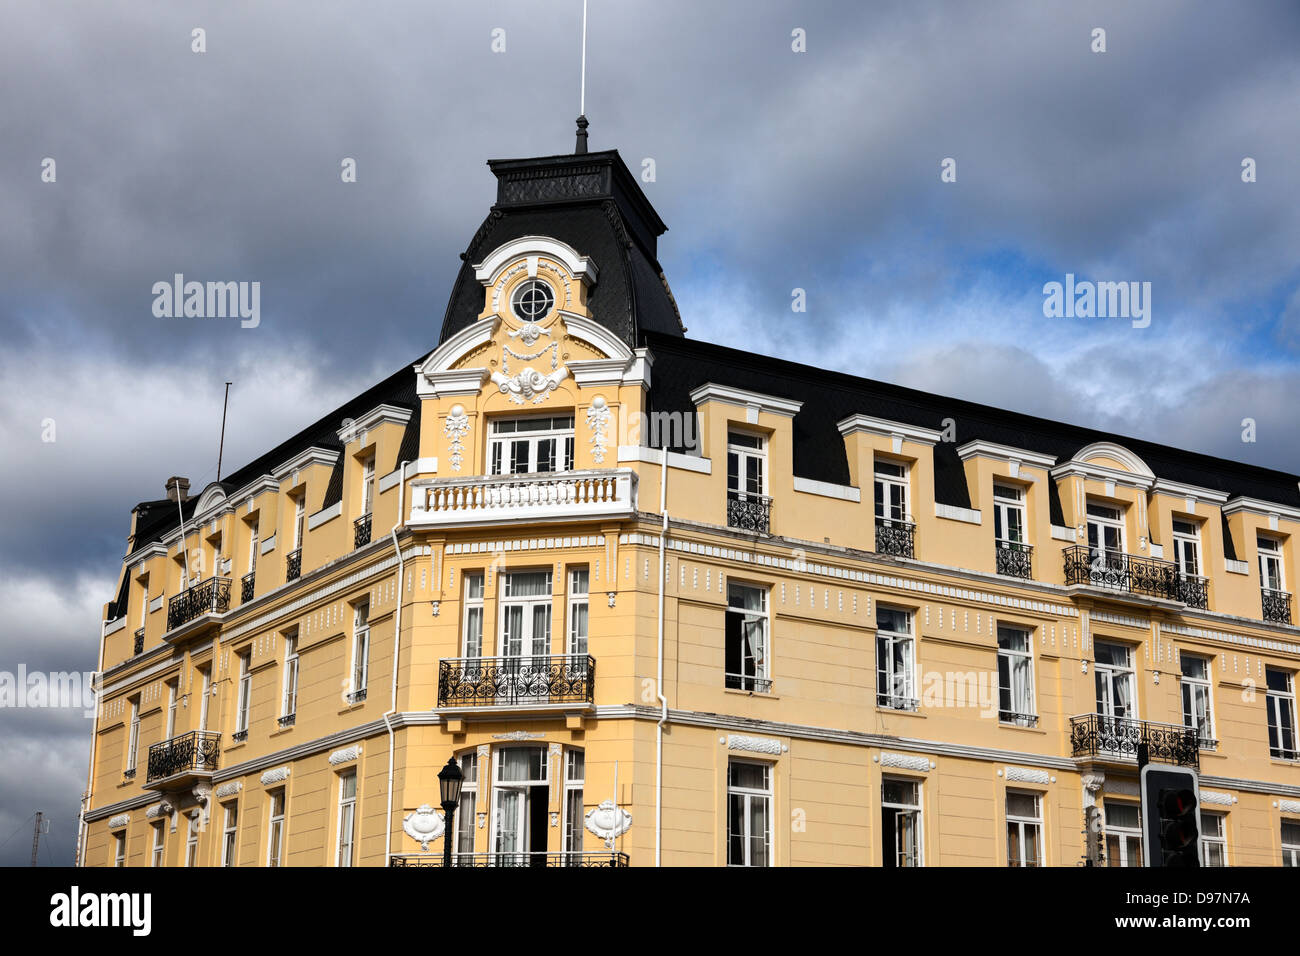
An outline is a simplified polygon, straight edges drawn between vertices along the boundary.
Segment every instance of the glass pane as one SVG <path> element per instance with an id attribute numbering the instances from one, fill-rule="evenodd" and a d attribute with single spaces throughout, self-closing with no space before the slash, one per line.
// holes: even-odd
<path id="1" fill-rule="evenodd" d="M 1022 793 L 1007 793 L 1007 815 L 1026 818 L 1037 819 L 1038 813 L 1038 799 L 1035 795 Z"/>
<path id="2" fill-rule="evenodd" d="M 905 634 L 910 633 L 910 615 L 904 611 L 881 607 L 877 605 L 876 624 L 878 630 Z"/>
<path id="3" fill-rule="evenodd" d="M 1139 809 L 1136 805 L 1112 802 L 1106 802 L 1104 807 L 1105 821 L 1108 826 L 1135 829 L 1141 826 Z"/>
<path id="4" fill-rule="evenodd" d="M 882 802 L 890 804 L 898 804 L 906 806 L 914 806 L 918 805 L 917 790 L 917 783 L 908 781 L 885 779 L 882 783 Z"/>
<path id="5" fill-rule="evenodd" d="M 551 591 L 551 571 L 539 571 L 537 572 L 516 572 L 505 575 L 505 595 L 512 597 L 535 597 L 548 596 Z"/>

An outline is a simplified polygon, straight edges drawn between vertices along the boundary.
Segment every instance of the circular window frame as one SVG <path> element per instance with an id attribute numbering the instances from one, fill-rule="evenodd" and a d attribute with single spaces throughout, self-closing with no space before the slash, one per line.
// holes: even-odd
<path id="1" fill-rule="evenodd" d="M 551 314 L 557 307 L 558 298 L 556 292 L 549 282 L 539 278 L 529 278 L 515 286 L 509 297 L 509 305 L 511 313 L 516 319 L 525 323 L 536 323 L 541 321 Z M 546 304 L 543 310 L 534 314 L 527 314 L 520 304 L 521 297 L 528 292 L 537 289 L 545 290 Z"/>

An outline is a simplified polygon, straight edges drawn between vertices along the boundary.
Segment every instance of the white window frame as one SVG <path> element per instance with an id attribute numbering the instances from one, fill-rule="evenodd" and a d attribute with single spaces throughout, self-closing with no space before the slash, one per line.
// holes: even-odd
<path id="1" fill-rule="evenodd" d="M 1281 539 L 1261 534 L 1257 536 L 1257 552 L 1259 564 L 1261 588 L 1283 593 L 1287 592 L 1285 566 Z M 1269 582 L 1276 582 L 1275 586 Z"/>
<path id="2" fill-rule="evenodd" d="M 338 775 L 339 791 L 335 867 L 350 867 L 354 865 L 356 831 L 355 833 L 358 788 L 357 774 L 355 770 L 349 770 Z M 347 795 L 347 783 L 351 781 L 351 795 Z"/>
<path id="3" fill-rule="evenodd" d="M 164 740 L 169 740 L 175 736 L 176 720 L 178 705 L 178 679 L 166 683 L 168 695 L 168 701 Z"/>
<path id="4" fill-rule="evenodd" d="M 125 866 L 126 844 L 126 832 L 125 831 L 114 834 L 115 845 L 114 848 L 114 868 L 121 868 Z"/>
<path id="5" fill-rule="evenodd" d="M 247 564 L 246 574 L 253 574 L 256 570 L 259 546 L 259 540 L 258 521 L 255 519 L 249 523 L 250 529 L 250 543 L 249 558 Z"/>
<path id="6" fill-rule="evenodd" d="M 529 801 L 533 798 L 532 789 L 543 787 L 550 793 L 551 762 L 545 748 L 534 744 L 521 747 L 497 747 L 492 754 L 492 784 L 491 829 L 489 835 L 489 845 L 494 853 L 504 853 L 511 859 L 528 860 L 530 840 L 530 814 Z M 520 750 L 529 750 L 539 757 L 540 776 L 522 781 L 508 781 L 503 779 L 501 771 L 507 751 Z M 503 826 L 507 821 L 505 804 L 507 792 L 517 803 L 518 815 L 514 822 L 518 846 L 512 850 L 502 847 Z"/>
<path id="7" fill-rule="evenodd" d="M 726 841 L 728 866 L 773 866 L 774 841 L 773 832 L 774 793 L 773 788 L 774 765 L 760 761 L 743 760 L 731 758 L 727 764 L 727 824 Z M 733 784 L 731 771 L 734 765 L 743 765 L 760 768 L 763 772 L 763 785 L 757 788 Z M 755 860 L 751 844 L 755 836 L 754 810 L 757 805 L 765 805 L 763 838 L 764 858 L 760 861 Z M 733 802 L 736 797 L 741 801 L 741 813 L 740 832 L 744 835 L 740 861 L 732 859 L 731 836 L 736 828 L 733 821 Z"/>
<path id="8" fill-rule="evenodd" d="M 1206 719 L 1204 728 L 1198 728 L 1202 746 L 1215 739 L 1212 685 L 1212 673 L 1213 659 L 1202 655 L 1180 653 L 1180 700 L 1182 708 L 1184 725 L 1190 728 L 1197 727 L 1192 720 L 1193 714 L 1189 712 L 1189 703 L 1194 705 L 1198 692 L 1204 695 L 1206 706 Z M 1199 662 L 1204 665 L 1204 677 L 1188 676 L 1185 671 L 1185 662 Z"/>
<path id="9" fill-rule="evenodd" d="M 188 818 L 188 824 L 184 866 L 188 868 L 198 866 L 199 819 L 197 813 Z"/>
<path id="10" fill-rule="evenodd" d="M 1282 866 L 1287 867 L 1300 867 L 1300 820 L 1282 819 L 1280 826 L 1280 835 L 1282 854 Z M 1293 842 L 1288 842 L 1286 836 L 1288 829 L 1288 824 L 1291 828 Z"/>
<path id="11" fill-rule="evenodd" d="M 305 489 L 304 492 L 293 496 L 295 509 L 294 524 L 294 540 L 293 551 L 302 550 L 305 528 Z"/>
<path id="12" fill-rule="evenodd" d="M 1036 704 L 1035 669 L 1033 650 L 1033 632 L 1028 628 L 1015 624 L 1004 624 L 999 622 L 997 626 L 999 691 L 999 718 L 1000 722 L 1023 726 L 1037 726 Z M 1024 661 L 1027 673 L 1024 685 L 1025 700 L 1017 701 L 1015 674 L 1016 661 Z M 1004 631 L 1022 636 L 1025 643 L 1024 649 L 1002 647 L 1001 642 Z M 1001 708 L 1002 688 L 1002 662 L 1005 658 L 1007 665 L 1009 711 Z"/>
<path id="13" fill-rule="evenodd" d="M 472 751 L 459 757 L 462 780 L 461 797 L 454 823 L 455 829 L 455 844 L 453 848 L 454 855 L 458 857 L 472 855 L 474 850 L 478 796 L 478 757 L 476 752 Z"/>
<path id="14" fill-rule="evenodd" d="M 163 867 L 165 859 L 165 822 L 159 822 L 152 825 L 153 834 L 150 855 L 150 868 Z"/>
<path id="15" fill-rule="evenodd" d="M 566 747 L 563 754 L 564 764 L 564 792 L 562 834 L 563 845 L 565 853 L 580 854 L 583 850 L 585 765 L 585 750 Z"/>
<path id="16" fill-rule="evenodd" d="M 553 572 L 548 569 L 520 569 L 499 574 L 498 625 L 497 645 L 499 657 L 524 660 L 550 656 L 553 625 Z M 511 593 L 515 577 L 530 574 L 545 574 L 547 583 L 543 593 L 535 595 L 520 595 Z M 520 607 L 520 633 L 517 638 L 507 635 L 509 610 Z M 541 635 L 535 633 L 535 611 L 540 608 L 545 610 L 545 634 Z"/>
<path id="17" fill-rule="evenodd" d="M 995 542 L 1000 546 L 1011 545 L 1025 545 L 1028 539 L 1027 528 L 1027 514 L 1024 489 L 1017 486 L 995 482 L 993 488 Z M 1019 537 L 1012 536 L 1011 528 L 1013 514 L 1018 517 Z"/>
<path id="18" fill-rule="evenodd" d="M 919 708 L 916 677 L 917 671 L 917 643 L 915 637 L 915 613 L 909 609 L 877 605 L 876 655 L 876 706 L 881 709 L 913 711 Z M 901 631 L 882 628 L 880 624 L 880 614 L 885 612 L 902 613 L 907 621 L 907 631 Z M 896 662 L 897 655 L 893 652 L 896 645 L 905 645 L 905 652 L 902 656 L 904 671 L 902 675 L 897 673 Z M 887 694 L 881 693 L 881 676 L 886 679 L 889 689 Z"/>
<path id="19" fill-rule="evenodd" d="M 287 790 L 283 787 L 270 792 L 267 853 L 266 862 L 267 867 L 280 867 L 284 865 L 283 856 L 284 840 L 287 818 Z"/>
<path id="20" fill-rule="evenodd" d="M 237 654 L 239 662 L 239 677 L 235 733 L 246 733 L 249 729 L 251 705 L 251 650 Z"/>
<path id="21" fill-rule="evenodd" d="M 138 751 L 140 724 L 140 699 L 137 695 L 129 700 L 130 712 L 126 756 L 125 771 L 132 771 L 136 769 L 138 761 Z"/>
<path id="22" fill-rule="evenodd" d="M 524 416 L 508 416 L 489 419 L 486 472 L 490 475 L 533 474 L 549 474 L 573 471 L 575 440 L 574 418 L 572 414 L 543 414 Z M 537 470 L 542 444 L 553 442 L 554 467 L 543 471 Z M 514 446 L 517 442 L 526 445 L 528 452 L 528 468 L 515 470 Z M 519 422 L 549 420 L 548 427 L 525 431 L 505 431 L 507 423 L 517 426 Z"/>
<path id="23" fill-rule="evenodd" d="M 1267 721 L 1270 729 L 1275 726 L 1278 730 L 1277 747 L 1273 746 L 1272 740 L 1269 741 L 1270 755 L 1277 759 L 1296 759 L 1300 751 L 1300 741 L 1297 737 L 1295 674 L 1282 668 L 1266 667 L 1266 680 L 1265 685 Z M 1287 687 L 1283 690 L 1275 690 L 1267 682 L 1267 676 L 1272 673 L 1278 673 L 1285 677 Z M 1285 747 L 1286 737 L 1282 732 L 1289 729 L 1291 746 Z M 1283 703 L 1287 705 L 1288 714 L 1283 713 Z M 1275 750 L 1280 752 L 1280 756 L 1274 754 Z"/>
<path id="24" fill-rule="evenodd" d="M 1203 568 L 1200 527 L 1198 523 L 1186 519 L 1174 518 L 1173 523 L 1173 539 L 1174 561 L 1181 577 L 1201 577 Z"/>
<path id="25" fill-rule="evenodd" d="M 1099 696 L 1096 702 L 1098 713 L 1107 719 L 1140 720 L 1137 694 L 1138 690 L 1133 646 L 1116 641 L 1094 639 L 1094 691 L 1098 681 L 1105 680 L 1107 689 L 1106 701 L 1109 705 L 1109 709 L 1103 707 L 1103 699 Z M 1130 710 L 1122 715 L 1114 713 L 1117 702 L 1114 692 L 1116 679 L 1126 676 L 1130 694 Z M 1098 662 L 1097 657 L 1098 644 L 1122 649 L 1127 656 L 1127 665 L 1120 665 Z"/>
<path id="26" fill-rule="evenodd" d="M 913 862 L 910 867 L 925 867 L 924 838 L 924 797 L 922 781 L 914 778 L 899 776 L 883 776 L 881 780 L 881 814 L 888 810 L 910 813 L 913 817 L 912 830 L 914 837 L 911 858 Z M 915 803 L 905 803 L 885 799 L 885 786 L 890 783 L 899 784 L 912 787 L 915 795 Z M 898 847 L 886 847 L 882 845 L 882 865 L 886 865 L 887 858 L 883 854 L 893 854 L 894 868 L 908 868 L 908 863 L 899 864 Z M 896 826 L 895 835 L 897 841 L 898 831 Z M 882 834 L 884 824 L 881 820 Z"/>
<path id="27" fill-rule="evenodd" d="M 285 652 L 284 663 L 284 677 L 282 689 L 282 697 L 281 716 L 286 717 L 295 715 L 298 695 L 299 674 L 298 632 L 296 629 L 283 635 Z"/>
<path id="28" fill-rule="evenodd" d="M 749 500 L 756 497 L 760 499 L 768 495 L 769 479 L 767 463 L 767 435 L 742 429 L 728 428 L 727 461 L 727 497 L 739 500 Z M 757 482 L 751 472 L 757 470 Z M 751 486 L 757 483 L 757 488 Z"/>
<path id="29" fill-rule="evenodd" d="M 1142 859 L 1143 845 L 1141 825 L 1141 808 L 1139 804 L 1107 800 L 1103 809 L 1103 817 L 1107 867 L 1127 868 L 1138 866 L 1129 855 L 1130 849 L 1136 849 L 1138 861 Z M 1122 807 L 1134 809 L 1138 816 L 1138 824 L 1132 828 L 1110 823 L 1106 808 Z M 1118 859 L 1110 851 L 1110 836 L 1115 837 L 1121 850 Z"/>
<path id="30" fill-rule="evenodd" d="M 209 711 L 209 699 L 211 691 L 211 667 L 204 667 L 200 669 L 201 681 L 201 692 L 202 698 L 200 703 L 199 732 L 206 732 L 207 728 Z"/>
<path id="31" fill-rule="evenodd" d="M 572 656 L 586 657 L 589 652 L 589 640 L 590 576 L 588 566 L 571 567 L 568 572 L 568 635 L 566 653 Z"/>
<path id="32" fill-rule="evenodd" d="M 362 460 L 361 507 L 360 515 L 364 516 L 372 514 L 374 502 L 375 466 L 375 453 L 373 451 Z"/>
<path id="33" fill-rule="evenodd" d="M 1227 840 L 1227 814 L 1222 812 L 1208 811 L 1202 808 L 1199 813 L 1200 821 L 1200 828 L 1201 866 L 1219 866 L 1226 867 L 1230 865 Z M 1212 834 L 1206 824 L 1207 819 L 1218 819 L 1217 833 Z M 1217 847 L 1220 863 L 1214 863 L 1210 862 L 1210 847 Z"/>
<path id="34" fill-rule="evenodd" d="M 1045 829 L 1043 817 L 1043 800 L 1041 794 L 1031 791 L 1007 789 L 1006 794 L 1007 854 L 1009 867 L 1041 867 L 1045 865 L 1045 850 L 1044 841 Z M 1026 845 L 1026 833 L 1029 828 L 1037 832 L 1034 846 L 1036 850 L 1036 859 L 1032 861 L 1021 859 L 1017 862 L 1012 859 L 1011 830 L 1016 827 L 1018 845 L 1023 855 Z M 1027 816 L 1011 813 L 1011 796 L 1028 797 L 1034 801 L 1034 816 Z"/>
<path id="35" fill-rule="evenodd" d="M 351 672 L 353 685 L 352 690 L 354 696 L 368 691 L 368 671 L 370 647 L 369 602 L 363 601 L 354 605 L 354 635 L 352 651 Z"/>
<path id="36" fill-rule="evenodd" d="M 910 465 L 906 462 L 883 458 L 875 458 L 873 462 L 873 508 L 876 522 L 897 522 L 912 523 L 910 508 Z M 881 471 L 882 466 L 901 470 L 901 475 L 894 474 L 890 471 Z"/>
<path id="37" fill-rule="evenodd" d="M 236 800 L 223 805 L 224 816 L 223 820 L 222 867 L 232 867 L 237 865 L 238 845 L 238 805 Z"/>
<path id="38" fill-rule="evenodd" d="M 741 660 L 741 671 L 737 673 L 726 670 L 725 659 L 729 655 L 728 649 L 724 647 L 724 686 L 729 689 L 763 693 L 769 692 L 771 685 L 770 663 L 771 625 L 769 589 L 765 586 L 744 582 L 727 580 L 727 606 L 725 614 L 729 620 L 738 618 L 742 643 L 739 652 Z M 750 591 L 760 596 L 760 608 L 755 610 L 731 604 L 733 591 Z M 747 625 L 757 625 L 757 646 L 750 645 L 747 650 L 745 639 L 745 629 Z M 754 673 L 746 673 L 745 666 L 752 661 Z M 729 639 L 728 635 L 729 627 L 724 627 L 724 641 Z"/>
<path id="39" fill-rule="evenodd" d="M 1087 501 L 1085 507 L 1085 518 L 1090 562 L 1105 554 L 1108 565 L 1124 561 L 1124 556 L 1128 553 L 1125 508 L 1102 502 Z M 1117 550 L 1106 545 L 1106 528 L 1117 531 L 1118 545 Z M 1094 508 L 1111 512 L 1111 514 L 1093 514 Z M 1094 530 L 1097 544 L 1093 544 Z"/>
<path id="40" fill-rule="evenodd" d="M 464 603 L 461 654 L 464 659 L 477 659 L 483 656 L 483 645 L 485 610 L 485 593 L 484 572 L 476 572 L 465 572 L 462 576 L 462 585 L 464 592 Z"/>

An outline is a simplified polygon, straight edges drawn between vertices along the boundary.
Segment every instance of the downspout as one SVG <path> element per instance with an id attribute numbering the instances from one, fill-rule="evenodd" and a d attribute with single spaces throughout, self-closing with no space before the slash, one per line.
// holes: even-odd
<path id="1" fill-rule="evenodd" d="M 92 726 L 92 734 L 86 790 L 83 795 L 79 822 L 75 866 L 84 867 L 87 827 L 85 816 L 93 795 L 95 762 L 100 714 L 99 694 L 95 692 L 95 717 Z M 92 693 L 95 683 L 102 683 L 103 664 L 107 622 L 102 620 L 98 668 L 92 681 Z"/>
<path id="2" fill-rule="evenodd" d="M 397 578 L 397 600 L 394 616 L 394 644 L 392 666 L 391 697 L 390 707 L 382 716 L 387 729 L 389 745 L 387 783 L 387 805 L 385 835 L 385 867 L 391 866 L 391 850 L 393 799 L 393 787 L 395 771 L 395 740 L 392 718 L 397 712 L 398 671 L 403 594 L 403 581 L 404 563 L 397 536 L 398 529 L 403 525 L 404 511 L 404 497 L 406 478 L 405 469 L 409 462 L 403 460 L 399 465 L 399 505 L 396 522 L 390 532 L 398 563 Z"/>
<path id="3" fill-rule="evenodd" d="M 666 577 L 665 562 L 666 540 L 668 528 L 668 517 L 666 495 L 666 485 L 668 448 L 666 444 L 662 450 L 660 496 L 660 509 L 662 522 L 659 546 L 657 636 L 657 673 L 656 688 L 661 710 L 656 730 L 656 802 L 655 825 L 655 867 L 662 866 L 662 808 L 663 786 L 663 740 L 664 726 L 668 720 L 668 702 L 663 690 L 664 683 L 665 583 Z"/>

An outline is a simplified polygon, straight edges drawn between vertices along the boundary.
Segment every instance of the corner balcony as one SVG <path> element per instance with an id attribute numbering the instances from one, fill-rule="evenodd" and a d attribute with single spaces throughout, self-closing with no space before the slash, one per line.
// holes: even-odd
<path id="1" fill-rule="evenodd" d="M 1092 587 L 1118 594 L 1127 594 L 1175 602 L 1202 609 L 1208 608 L 1208 578 L 1182 573 L 1174 562 L 1114 551 L 1106 551 L 1081 545 L 1063 548 L 1065 580 L 1067 585 Z"/>
<path id="2" fill-rule="evenodd" d="M 426 479 L 411 483 L 412 502 L 409 524 L 414 527 L 458 527 L 515 523 L 528 524 L 631 517 L 636 513 L 636 475 L 630 468 L 546 473 Z"/>
<path id="3" fill-rule="evenodd" d="M 1196 728 L 1133 719 L 1113 717 L 1094 713 L 1071 717 L 1070 737 L 1072 756 L 1076 758 L 1091 758 L 1105 762 L 1128 764 L 1137 762 L 1139 744 L 1147 744 L 1149 761 L 1199 768 L 1200 748 L 1213 749 L 1214 742 L 1202 740 Z"/>
<path id="4" fill-rule="evenodd" d="M 586 867 L 625 868 L 629 866 L 628 854 L 610 851 L 588 852 L 515 852 L 461 853 L 454 855 L 452 867 Z M 391 867 L 443 867 L 443 858 L 441 854 L 415 854 L 411 855 L 395 855 L 391 857 Z"/>
<path id="5" fill-rule="evenodd" d="M 1261 589 L 1262 615 L 1264 621 L 1273 623 L 1292 624 L 1291 593 L 1263 588 Z"/>
<path id="6" fill-rule="evenodd" d="M 588 655 L 440 659 L 437 702 L 438 709 L 517 710 L 558 709 L 569 711 L 587 709 L 594 705 L 595 658 Z"/>
<path id="7" fill-rule="evenodd" d="M 212 577 L 187 589 L 170 600 L 168 607 L 167 628 L 169 632 L 207 615 L 225 613 L 230 609 L 231 587 L 231 579 L 223 577 Z"/>
<path id="8" fill-rule="evenodd" d="M 151 746 L 148 753 L 146 789 L 179 789 L 201 780 L 210 779 L 218 765 L 220 733 L 190 732 Z"/>

